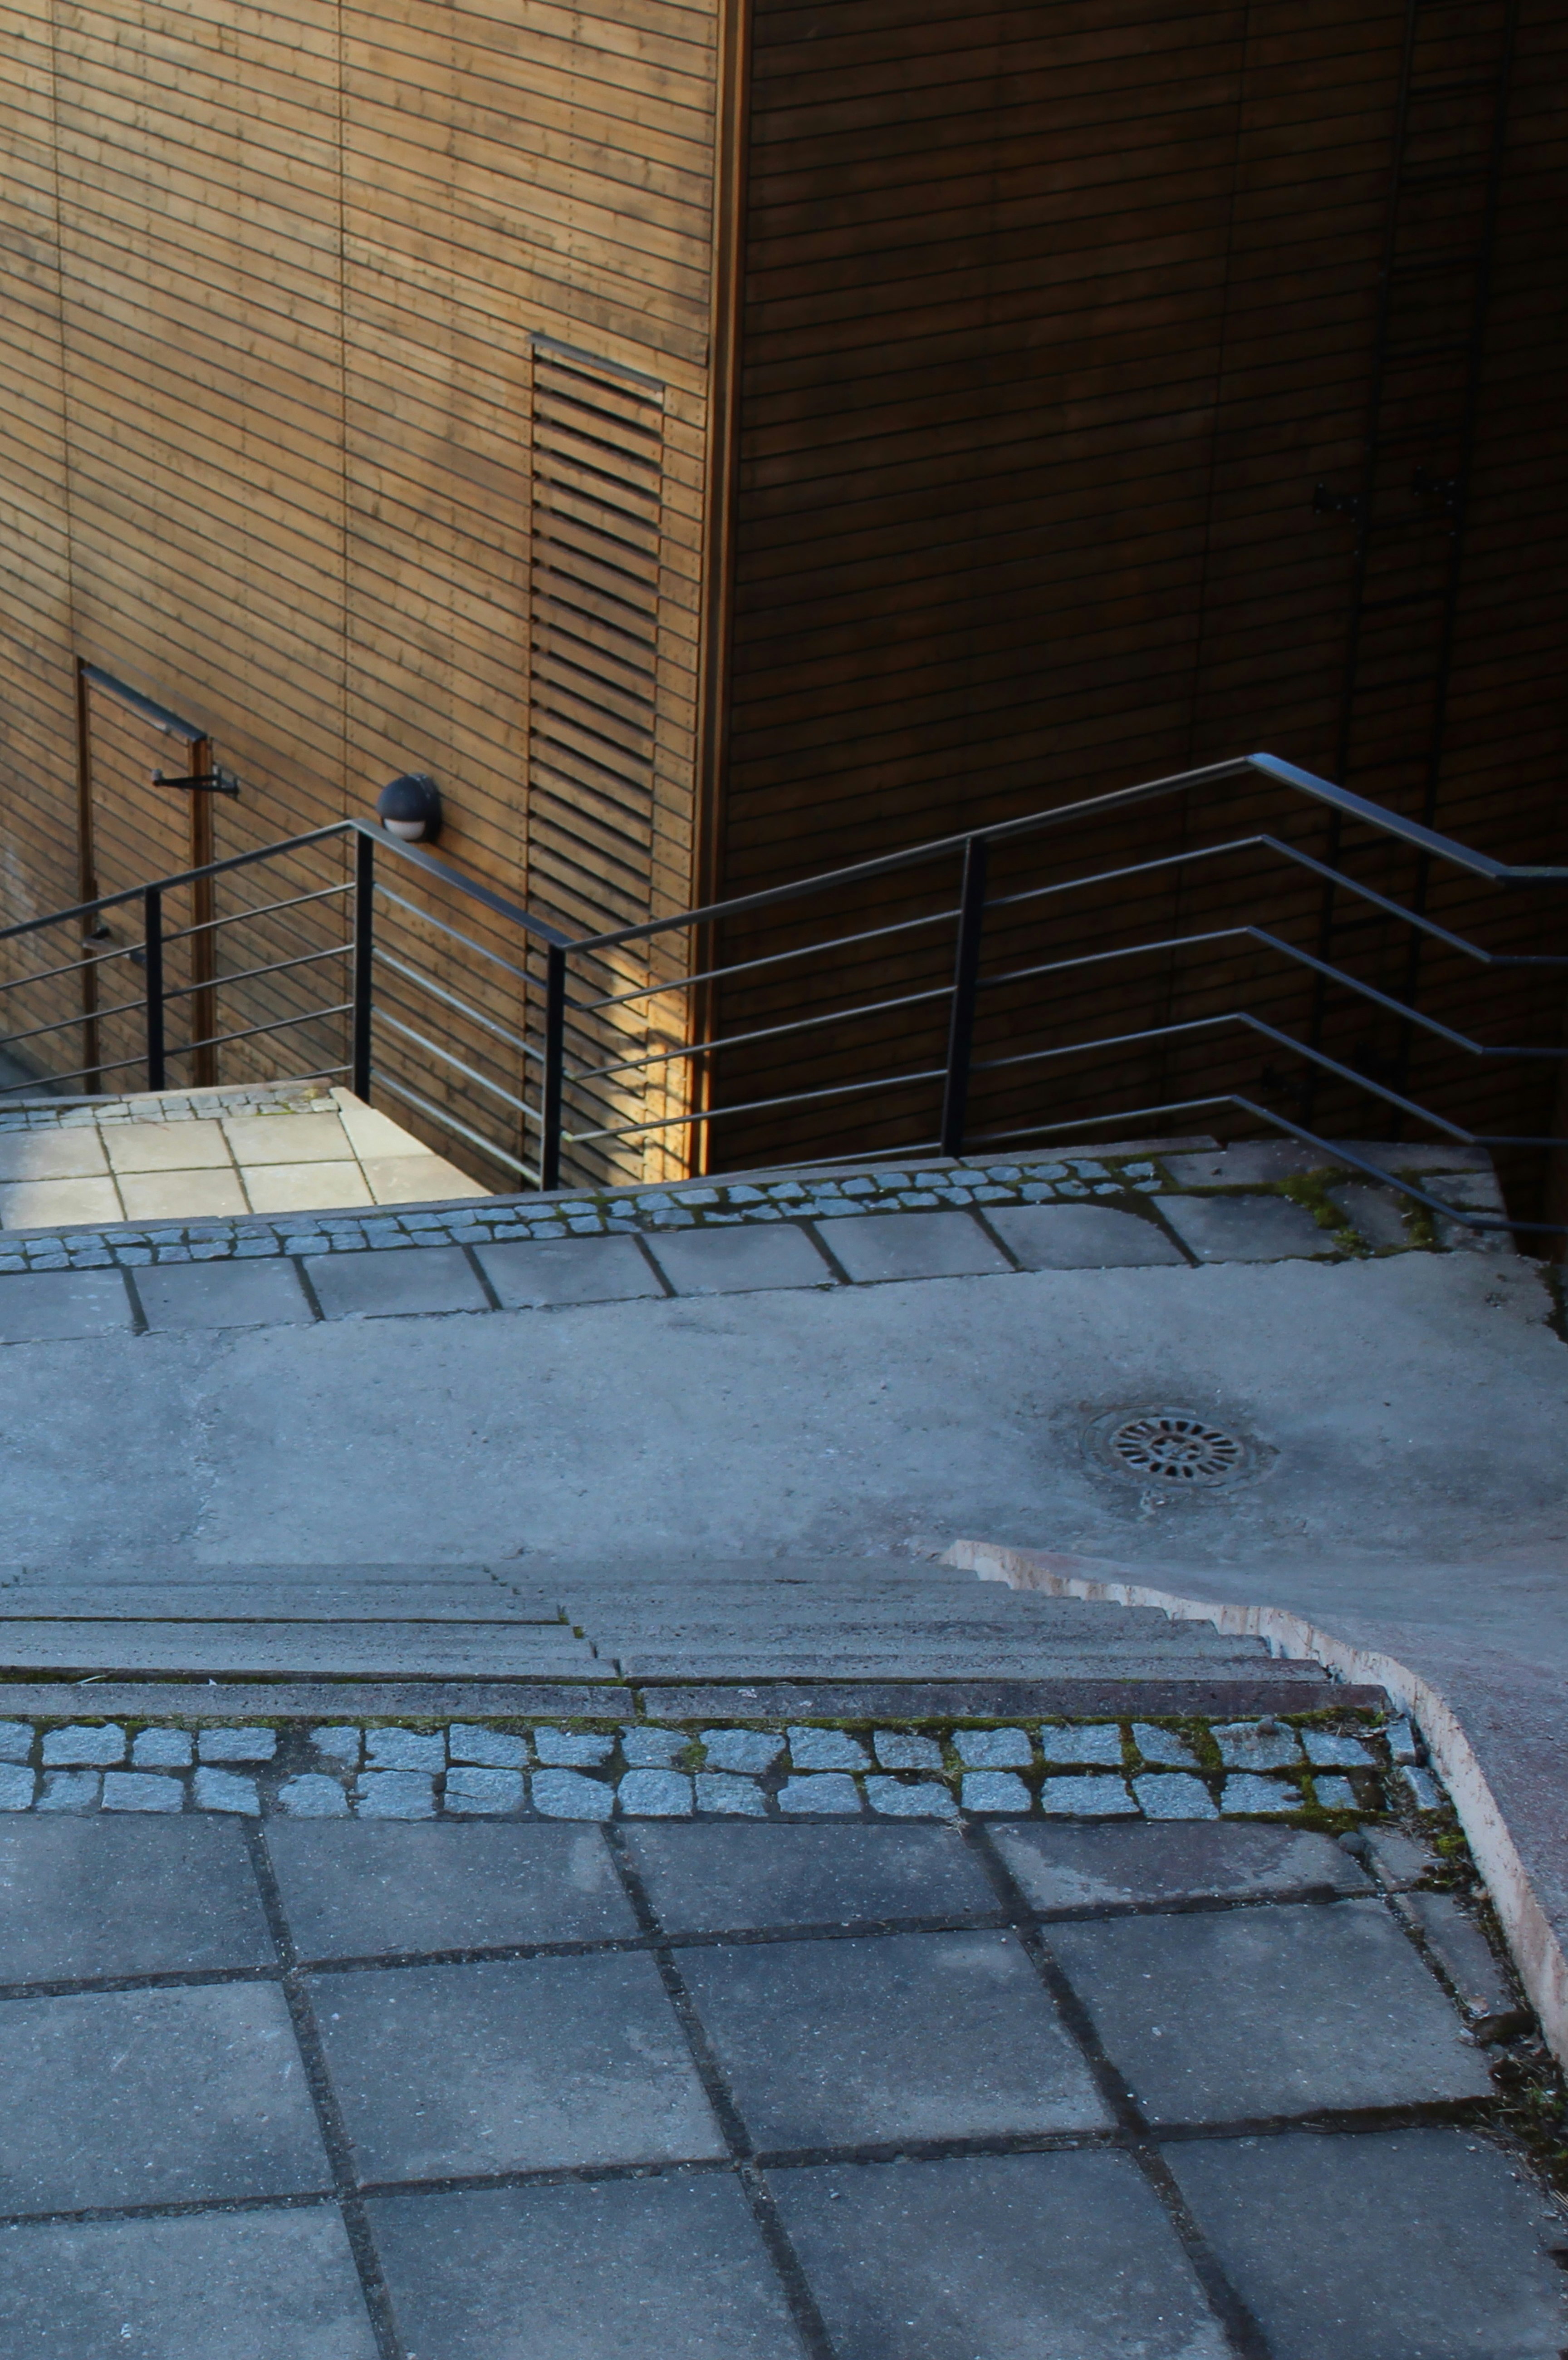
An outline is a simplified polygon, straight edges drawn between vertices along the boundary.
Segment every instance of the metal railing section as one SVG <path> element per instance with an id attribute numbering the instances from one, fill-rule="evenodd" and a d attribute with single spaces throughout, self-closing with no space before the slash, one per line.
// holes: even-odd
<path id="1" fill-rule="evenodd" d="M 523 1185 L 550 1189 L 674 1132 L 695 1138 L 744 1117 L 833 1114 L 840 1141 L 830 1155 L 944 1153 L 1223 1109 L 1307 1144 L 1465 1225 L 1565 1233 L 1558 1227 L 1451 1205 L 1237 1088 L 1174 1096 L 1099 1115 L 973 1129 L 970 1105 L 987 1077 L 1236 1029 L 1450 1140 L 1475 1146 L 1563 1150 L 1568 1142 L 1475 1131 L 1243 1007 L 999 1054 L 978 1039 L 993 993 L 1043 990 L 1088 970 L 1245 944 L 1326 987 L 1336 986 L 1464 1060 L 1562 1059 L 1568 1049 L 1542 1043 L 1490 1044 L 1254 922 L 1186 927 L 1118 945 L 985 968 L 987 940 L 1051 915 L 1074 895 L 1130 889 L 1247 855 L 1321 880 L 1394 924 L 1485 969 L 1561 969 L 1568 956 L 1497 953 L 1265 828 L 1011 890 L 992 890 L 997 853 L 1026 839 L 1096 827 L 1144 805 L 1258 781 L 1415 855 L 1422 877 L 1444 866 L 1490 889 L 1561 890 L 1568 868 L 1508 865 L 1264 752 L 1216 763 L 588 938 L 573 936 L 430 852 L 354 818 L 0 929 L 0 944 L 60 927 L 103 930 L 104 912 L 135 907 L 142 937 L 0 980 L 0 1007 L 16 992 L 91 971 L 82 1010 L 9 1034 L 14 1048 L 79 1031 L 79 1065 L 38 1077 L 51 1087 L 141 1070 L 151 1092 L 200 1052 L 338 1022 L 343 1054 L 317 1076 L 343 1075 L 362 1098 L 384 1092 Z M 713 1101 L 712 1081 L 724 1055 L 798 1043 L 869 1020 L 896 1024 L 914 1013 L 944 1035 L 941 1053 L 878 1068 L 868 1059 L 849 1078 Z M 716 946 L 734 920 L 856 893 L 877 880 L 935 869 L 934 908 L 864 925 L 823 921 L 800 940 L 725 959 Z M 169 953 L 196 935 L 306 910 L 343 912 L 344 929 L 330 942 L 200 981 L 169 981 Z M 743 980 L 786 995 L 770 1020 L 651 1047 L 616 1040 L 605 1054 L 604 1022 L 664 1002 L 695 1009 L 698 996 Z M 167 923 L 169 900 L 201 881 L 293 866 L 317 850 L 343 862 L 346 875 L 182 927 Z M 320 971 L 338 982 L 297 1012 L 223 1029 L 217 1012 L 225 991 Z M 850 1106 L 897 1091 L 925 1097 L 934 1118 L 930 1136 L 868 1150 L 851 1136 Z M 678 1112 L 619 1118 L 605 1093 L 671 1073 L 702 1080 L 707 1096 L 682 1086 Z M 800 964 L 816 958 L 842 975 L 858 956 L 874 963 L 869 985 L 800 1013 Z M 946 967 L 906 989 L 877 982 L 875 961 L 946 941 Z M 396 926 L 436 937 L 469 988 L 431 973 L 416 946 L 383 936 Z M 481 912 L 494 939 L 486 942 L 410 895 L 419 887 Z M 96 977 L 125 966 L 141 968 L 141 994 L 98 1008 Z M 625 983 L 615 958 L 631 948 L 664 963 L 663 979 Z M 127 1054 L 103 1054 L 103 1028 L 123 1019 L 138 1030 Z M 171 1016 L 208 1008 L 209 1030 L 171 1040 Z M 451 1020 L 466 1028 L 458 1047 L 437 1034 Z M 0 1085 L 0 1099 L 37 1086 Z"/>

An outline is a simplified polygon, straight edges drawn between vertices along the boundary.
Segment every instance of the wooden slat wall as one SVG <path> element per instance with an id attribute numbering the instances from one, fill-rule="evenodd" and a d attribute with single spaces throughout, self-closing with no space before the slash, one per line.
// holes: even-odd
<path id="1" fill-rule="evenodd" d="M 587 8 L 330 5 L 332 0 L 88 2 L 60 12 L 55 36 L 38 0 L 5 0 L 0 30 L 14 163 L 3 198 L 8 256 L 0 409 L 13 517 L 1 562 L 17 571 L 0 630 L 5 794 L 19 823 L 0 917 L 65 902 L 75 880 L 72 657 L 79 652 L 203 725 L 246 792 L 214 813 L 220 856 L 367 807 L 386 777 L 413 768 L 439 778 L 449 814 L 442 851 L 526 898 L 531 336 L 577 343 L 666 384 L 668 457 L 660 581 L 678 613 L 660 661 L 661 819 L 648 849 L 651 904 L 679 909 L 691 898 L 691 751 L 707 329 L 714 17 L 708 0 L 591 0 Z M 324 945 L 326 914 L 255 923 L 225 947 L 225 971 Z M 306 1004 L 287 978 L 223 994 L 227 1023 L 272 1021 Z M 487 1054 L 481 1033 L 425 1001 L 421 1019 L 455 1055 Z M 226 1051 L 223 1079 L 290 1070 L 289 1048 Z M 427 1057 L 387 1035 L 384 1049 L 439 1099 Z M 477 997 L 517 1022 L 517 990 L 495 971 Z M 449 980 L 462 965 L 427 927 L 420 950 Z M 225 906 L 274 898 L 290 880 L 253 879 Z M 327 882 L 320 861 L 299 865 L 294 890 Z M 454 1103 L 474 1113 L 468 1084 L 448 1068 Z"/>
<path id="2" fill-rule="evenodd" d="M 1359 485 L 1404 15 L 1401 0 L 1202 7 L 1188 0 L 1092 0 L 955 13 L 945 0 L 759 0 L 754 73 L 735 661 L 723 884 L 731 892 L 1260 746 L 1332 773 L 1339 726 L 1354 529 L 1312 509 L 1313 484 Z M 1542 723 L 1543 680 L 1525 663 L 1527 711 L 1500 709 L 1502 649 L 1548 646 L 1546 544 L 1561 541 L 1561 497 L 1527 521 L 1510 450 L 1541 432 L 1556 392 L 1552 362 L 1523 348 L 1532 302 L 1537 337 L 1551 270 L 1525 227 L 1560 165 L 1541 91 L 1562 13 L 1532 0 L 1509 159 L 1475 514 L 1439 824 L 1486 835 L 1486 779 L 1510 778 L 1508 834 L 1541 849 L 1556 829 L 1558 720 Z M 1247 1004 L 1301 1030 L 1312 1007 L 1298 973 L 1271 955 L 1214 948 L 1056 985 L 1050 1035 L 1071 1041 Z M 1254 915 L 1310 946 L 1317 934 L 1318 888 L 1231 865 L 1185 883 L 1124 884 L 1059 908 L 1032 955 L 1062 958 Z M 1053 1070 L 1046 1120 L 1262 1081 L 1286 1113 L 1302 1111 L 1299 1069 L 1231 1033 Z M 1434 649 L 1393 630 L 1368 643 L 1349 783 L 1408 805 L 1411 756 L 1430 732 Z M 736 1100 L 941 1054 L 942 1010 L 922 1030 L 836 1027 L 795 1054 L 718 1054 L 716 1095 Z M 935 1092 L 821 1117 L 809 1135 L 777 1120 L 714 1125 L 714 1165 L 931 1136 Z M 1049 853 L 1070 874 L 1286 816 L 1278 797 L 1227 798 L 1220 812 L 1156 814 Z M 911 935 L 896 967 L 806 967 L 821 1008 L 945 978 L 951 934 Z M 1465 72 L 1491 22 L 1436 1 L 1424 12 L 1422 71 Z M 1332 999 L 1324 1045 L 1388 1076 L 1398 1062 L 1399 1032 Z M 1354 927 L 1338 946 L 1386 987 L 1403 972 L 1403 941 Z M 783 980 L 727 992 L 722 1031 L 780 1017 Z M 788 943 L 802 927 L 787 914 L 727 931 L 733 956 Z M 935 881 L 865 897 L 863 916 L 890 919 L 942 900 Z M 1319 1090 L 1311 1108 L 1325 1122 L 1378 1127 L 1367 1103 Z M 1037 1014 L 991 1000 L 994 1045 L 1019 1048 Z M 1288 831 L 1322 856 L 1328 830 L 1306 813 Z"/>

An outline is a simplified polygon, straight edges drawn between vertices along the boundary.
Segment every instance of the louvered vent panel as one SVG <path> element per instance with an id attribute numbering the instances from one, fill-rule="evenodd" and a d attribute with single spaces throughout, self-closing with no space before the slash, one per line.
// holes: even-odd
<path id="1" fill-rule="evenodd" d="M 663 435 L 662 388 L 541 341 L 534 349 L 534 501 L 531 616 L 529 893 L 575 931 L 589 933 L 637 923 L 649 916 L 651 889 L 656 654 Z"/>

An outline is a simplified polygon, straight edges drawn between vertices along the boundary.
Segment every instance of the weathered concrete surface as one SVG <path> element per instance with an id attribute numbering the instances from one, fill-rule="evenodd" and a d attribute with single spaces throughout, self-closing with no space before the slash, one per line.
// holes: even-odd
<path id="1" fill-rule="evenodd" d="M 19 1344 L 0 1354 L 0 1512 L 6 1557 L 36 1562 L 153 1557 L 173 1565 L 552 1557 L 582 1566 L 717 1556 L 938 1551 L 964 1534 L 1113 1557 L 1232 1567 L 1255 1598 L 1261 1570 L 1335 1563 L 1336 1601 L 1367 1597 L 1488 1645 L 1505 1626 L 1541 1661 L 1568 1665 L 1568 1622 L 1554 1566 L 1567 1529 L 1568 1362 L 1534 1266 L 1519 1260 L 1413 1254 L 1365 1263 L 1031 1273 L 528 1312 Z M 1249 1427 L 1278 1454 L 1256 1483 L 1160 1504 L 1084 1460 L 1082 1429 L 1107 1407 L 1174 1402 Z M 1504 1558 L 1483 1584 L 1433 1569 Z M 1347 1568 L 1371 1561 L 1387 1568 L 1380 1589 Z"/>

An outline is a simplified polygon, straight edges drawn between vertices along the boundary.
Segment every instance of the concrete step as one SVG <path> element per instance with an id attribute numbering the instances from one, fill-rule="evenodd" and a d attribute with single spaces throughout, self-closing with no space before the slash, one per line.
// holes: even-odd
<path id="1" fill-rule="evenodd" d="M 360 1585 L 353 1588 L 302 1584 L 257 1586 L 191 1584 L 19 1588 L 0 1593 L 0 1629 L 25 1622 L 67 1622 L 385 1624 L 394 1622 L 534 1625 L 569 1630 L 553 1597 L 519 1595 L 497 1586 L 436 1587 L 428 1591 L 410 1584 Z"/>
<path id="2" fill-rule="evenodd" d="M 0 1624 L 0 1655 L 6 1670 L 50 1672 L 74 1678 L 162 1674 L 262 1678 L 282 1676 L 356 1678 L 593 1677 L 604 1669 L 591 1648 L 562 1625 L 395 1622 L 333 1622 L 127 1621 L 19 1621 Z"/>

